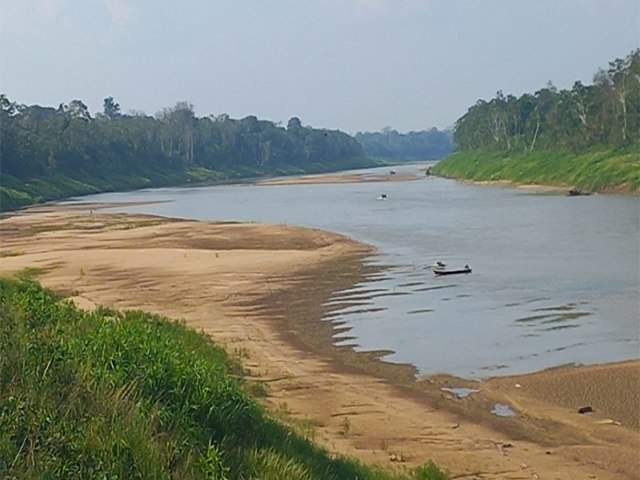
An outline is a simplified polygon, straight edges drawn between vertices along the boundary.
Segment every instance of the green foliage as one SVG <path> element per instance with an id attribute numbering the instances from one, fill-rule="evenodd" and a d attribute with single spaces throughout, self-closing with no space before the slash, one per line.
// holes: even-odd
<path id="1" fill-rule="evenodd" d="M 298 173 L 314 173 L 375 165 L 374 161 L 366 158 L 362 148 L 356 140 L 341 131 L 303 127 L 298 118 L 286 129 L 253 116 L 237 120 L 224 115 L 197 118 L 191 105 L 182 101 L 155 116 L 122 114 L 118 105 L 111 96 L 104 100 L 104 112 L 92 118 L 83 102 L 75 100 L 58 108 L 20 105 L 0 94 L 0 210 L 10 210 L 33 203 L 98 192 L 210 182 L 221 182 L 254 177 Z"/>
<path id="2" fill-rule="evenodd" d="M 415 469 L 413 473 L 416 480 L 447 480 L 448 477 L 430 460 L 428 463 Z"/>
<path id="3" fill-rule="evenodd" d="M 433 174 L 476 180 L 504 180 L 524 184 L 544 184 L 570 187 L 593 192 L 639 192 L 640 186 L 640 49 L 635 49 L 626 58 L 610 61 L 608 70 L 599 70 L 594 76 L 594 84 L 587 86 L 577 81 L 571 89 L 558 91 L 551 83 L 533 95 L 525 94 L 518 98 L 498 92 L 495 98 L 489 101 L 480 100 L 455 123 L 454 135 L 459 150 L 433 167 Z"/>
<path id="4" fill-rule="evenodd" d="M 599 70 L 594 76 L 593 84 L 586 86 L 577 80 L 571 90 L 558 90 L 550 83 L 532 95 L 527 93 L 518 98 L 512 95 L 505 96 L 499 91 L 491 101 L 479 100 L 455 123 L 454 138 L 459 150 L 505 151 L 521 153 L 559 149 L 580 153 L 596 146 L 605 146 L 609 148 L 624 148 L 640 143 L 640 49 L 635 49 L 624 59 L 619 58 L 610 63 L 607 70 Z"/>
<path id="5" fill-rule="evenodd" d="M 44 272 L 44 268 L 31 267 L 27 267 L 14 274 L 18 279 L 26 281 L 35 280 L 37 276 Z"/>
<path id="6" fill-rule="evenodd" d="M 434 174 L 456 178 L 462 178 L 480 181 L 491 181 L 504 180 L 522 184 L 540 184 L 572 187 L 591 192 L 640 192 L 640 148 L 630 147 L 624 150 L 594 149 L 577 154 L 568 151 L 556 150 L 539 151 L 528 153 L 510 153 L 474 151 L 465 151 L 457 152 L 436 164 L 432 170 Z"/>
<path id="7" fill-rule="evenodd" d="M 178 323 L 137 311 L 123 313 L 103 308 L 86 313 L 67 301 L 58 299 L 32 281 L 0 279 L 0 477 L 66 479 L 102 478 L 213 479 L 392 479 L 407 478 L 366 467 L 355 461 L 339 457 L 332 458 L 323 450 L 269 417 L 255 401 L 244 393 L 240 366 L 206 337 Z M 432 479 L 445 478 L 435 466 L 428 464 L 409 478 Z"/>
<path id="8" fill-rule="evenodd" d="M 229 467 L 225 466 L 223 460 L 223 451 L 215 445 L 210 442 L 200 461 L 200 465 L 207 479 L 218 480 L 227 480 L 230 471 Z"/>
<path id="9" fill-rule="evenodd" d="M 432 160 L 439 159 L 449 154 L 453 148 L 452 134 L 449 130 L 441 131 L 433 128 L 428 131 L 414 131 L 404 134 L 390 128 L 386 128 L 379 132 L 357 132 L 355 138 L 363 147 L 366 154 L 375 157 L 393 160 Z"/>

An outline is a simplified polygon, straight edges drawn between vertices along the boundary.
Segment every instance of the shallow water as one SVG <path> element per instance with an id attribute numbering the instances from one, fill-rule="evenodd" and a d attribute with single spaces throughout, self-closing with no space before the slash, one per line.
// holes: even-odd
<path id="1" fill-rule="evenodd" d="M 514 188 L 468 185 L 445 179 L 421 177 L 418 181 L 402 182 L 263 186 L 247 185 L 161 189 L 83 197 L 81 201 L 104 202 L 167 200 L 159 203 L 120 208 L 116 211 L 137 212 L 204 220 L 239 220 L 310 226 L 338 232 L 378 247 L 380 254 L 370 262 L 393 266 L 382 274 L 335 296 L 332 303 L 352 302 L 326 320 L 345 322 L 352 329 L 337 336 L 358 349 L 387 349 L 395 351 L 384 360 L 413 363 L 423 374 L 445 372 L 469 378 L 529 372 L 568 363 L 599 363 L 640 357 L 640 252 L 640 198 L 604 195 L 569 197 L 557 194 L 537 194 Z M 428 267 L 438 259 L 454 269 L 469 264 L 472 274 L 436 277 Z M 394 167 L 397 172 L 418 170 L 416 165 Z M 378 199 L 385 192 L 386 200 Z"/>
<path id="2" fill-rule="evenodd" d="M 480 391 L 479 389 L 468 388 L 464 387 L 456 387 L 450 388 L 444 387 L 440 390 L 447 392 L 452 393 L 455 397 L 459 399 L 467 397 L 473 393 L 476 393 Z"/>
<path id="3" fill-rule="evenodd" d="M 509 405 L 498 403 L 497 402 L 491 412 L 493 414 L 497 416 L 504 417 L 510 417 L 515 415 L 516 413 Z"/>

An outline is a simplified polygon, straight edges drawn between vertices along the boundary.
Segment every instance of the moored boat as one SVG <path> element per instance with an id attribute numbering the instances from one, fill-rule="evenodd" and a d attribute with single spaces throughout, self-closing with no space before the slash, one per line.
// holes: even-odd
<path id="1" fill-rule="evenodd" d="M 466 274 L 467 274 L 472 272 L 471 268 L 467 265 L 465 265 L 465 267 L 461 269 L 446 270 L 441 268 L 437 269 L 433 269 L 435 275 L 439 276 L 442 275 Z"/>

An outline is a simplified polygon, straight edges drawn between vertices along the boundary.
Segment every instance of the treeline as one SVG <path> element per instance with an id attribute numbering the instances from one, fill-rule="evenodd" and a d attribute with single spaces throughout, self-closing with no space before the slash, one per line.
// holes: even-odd
<path id="1" fill-rule="evenodd" d="M 0 95 L 0 208 L 7 209 L 22 203 L 93 191 L 156 186 L 191 180 L 222 180 L 231 178 L 303 172 L 317 172 L 370 165 L 361 146 L 354 138 L 338 130 L 316 129 L 302 125 L 298 117 L 291 118 L 285 128 L 252 116 L 235 120 L 226 115 L 197 117 L 191 104 L 180 102 L 152 117 L 141 113 L 125 115 L 112 97 L 105 98 L 103 111 L 92 116 L 83 101 L 75 100 L 55 108 L 36 105 L 26 106 L 12 101 L 5 95 Z M 58 185 L 57 189 L 49 191 L 48 187 Z"/>
<path id="2" fill-rule="evenodd" d="M 306 480 L 321 479 L 420 480 L 443 480 L 447 478 L 431 461 L 406 473 L 389 473 L 331 453 L 312 443 L 313 433 L 308 426 L 287 427 L 281 421 L 292 421 L 284 410 L 278 421 L 267 413 L 254 396 L 267 394 L 264 382 L 251 384 L 243 378 L 241 365 L 204 335 L 175 322 L 136 310 L 123 313 L 102 307 L 90 312 L 77 309 L 73 303 L 57 298 L 30 280 L 0 279 L 0 478 L 94 479 L 192 479 L 239 480 L 248 478 Z"/>
<path id="3" fill-rule="evenodd" d="M 453 149 L 453 144 L 451 132 L 447 130 L 443 131 L 433 128 L 427 131 L 413 131 L 406 133 L 400 133 L 386 126 L 381 132 L 358 132 L 354 138 L 363 146 L 365 154 L 374 157 L 392 160 L 402 160 L 406 161 L 419 160 L 432 160 L 439 159 L 449 154 Z"/>
<path id="4" fill-rule="evenodd" d="M 564 149 L 577 153 L 595 146 L 605 146 L 616 149 L 640 143 L 640 50 L 636 49 L 623 59 L 618 58 L 609 63 L 608 70 L 600 69 L 594 76 L 592 85 L 584 85 L 578 80 L 570 90 L 559 90 L 550 83 L 533 94 L 526 93 L 518 98 L 512 95 L 505 96 L 500 90 L 491 101 L 480 100 L 467 111 L 456 123 L 454 129 L 454 139 L 459 150 L 474 150 L 516 152 L 529 152 L 548 149 Z"/>

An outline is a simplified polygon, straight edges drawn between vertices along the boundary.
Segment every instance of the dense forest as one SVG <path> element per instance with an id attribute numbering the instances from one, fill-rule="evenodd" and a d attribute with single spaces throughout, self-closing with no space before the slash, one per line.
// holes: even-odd
<path id="1" fill-rule="evenodd" d="M 587 86 L 577 80 L 570 90 L 558 90 L 551 83 L 533 94 L 526 93 L 518 98 L 512 95 L 505 96 L 500 90 L 491 101 L 479 100 L 455 123 L 454 134 L 457 151 L 434 166 L 433 173 L 437 175 L 483 181 L 505 180 L 521 184 L 544 184 L 568 187 L 572 193 L 604 192 L 640 192 L 640 50 L 636 49 L 625 58 L 618 58 L 610 62 L 607 69 L 598 69 L 593 78 L 593 84 Z"/>
<path id="2" fill-rule="evenodd" d="M 358 132 L 354 138 L 363 146 L 365 154 L 369 156 L 391 160 L 413 161 L 418 160 L 432 160 L 439 159 L 451 153 L 453 146 L 451 131 L 440 131 L 435 128 L 425 131 L 412 131 L 408 133 L 400 133 L 386 126 L 381 132 Z"/>
<path id="3" fill-rule="evenodd" d="M 303 125 L 298 117 L 291 118 L 285 128 L 252 116 L 234 120 L 227 115 L 197 117 L 191 104 L 181 102 L 153 116 L 141 114 L 123 114 L 119 105 L 112 97 L 105 98 L 103 111 L 92 116 L 83 101 L 75 100 L 55 108 L 36 105 L 27 106 L 13 102 L 5 95 L 0 95 L 0 208 L 6 210 L 25 204 L 83 193 L 184 183 L 191 181 L 219 181 L 256 176 L 334 170 L 371 165 L 359 143 L 347 134 L 336 130 L 316 129 Z"/>
<path id="4" fill-rule="evenodd" d="M 577 80 L 570 90 L 559 90 L 550 83 L 533 94 L 526 93 L 518 98 L 512 95 L 505 96 L 500 90 L 491 101 L 480 100 L 458 119 L 454 128 L 454 138 L 459 150 L 491 150 L 532 152 L 537 149 L 554 148 L 566 148 L 576 153 L 597 145 L 605 145 L 618 148 L 640 143 L 640 50 L 636 49 L 623 59 L 619 58 L 609 63 L 608 70 L 600 69 L 594 76 L 592 85 L 585 85 Z"/>

